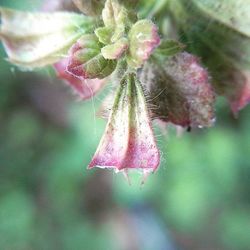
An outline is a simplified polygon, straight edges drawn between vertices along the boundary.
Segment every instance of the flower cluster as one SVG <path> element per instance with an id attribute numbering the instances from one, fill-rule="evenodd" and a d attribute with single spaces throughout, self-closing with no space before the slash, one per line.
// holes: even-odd
<path id="1" fill-rule="evenodd" d="M 22 68 L 31 69 L 48 65 L 53 65 L 59 77 L 65 79 L 68 83 L 82 99 L 86 100 L 92 97 L 108 82 L 113 82 L 116 87 L 115 94 L 109 98 L 112 102 L 108 108 L 108 123 L 101 141 L 89 167 L 112 168 L 126 173 L 130 169 L 139 169 L 146 174 L 157 169 L 160 162 L 160 154 L 152 130 L 152 120 L 156 119 L 182 126 L 198 127 L 211 126 L 214 121 L 213 105 L 214 99 L 214 93 L 209 81 L 208 73 L 200 64 L 196 57 L 183 51 L 182 44 L 159 35 L 158 27 L 149 19 L 139 19 L 132 7 L 135 1 L 110 0 L 104 1 L 94 1 L 74 0 L 75 6 L 83 13 L 61 12 L 51 13 L 47 12 L 35 13 L 16 11 L 4 8 L 0 9 L 2 21 L 0 32 L 0 37 L 6 50 L 10 62 Z"/>

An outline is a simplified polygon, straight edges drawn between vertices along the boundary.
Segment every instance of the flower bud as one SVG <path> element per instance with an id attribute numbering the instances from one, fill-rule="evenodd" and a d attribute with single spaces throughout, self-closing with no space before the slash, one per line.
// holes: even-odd
<path id="1" fill-rule="evenodd" d="M 97 78 L 102 79 L 110 75 L 114 70 L 116 66 L 116 60 L 107 60 L 102 56 L 101 51 L 101 45 L 95 35 L 83 35 L 77 42 L 70 50 L 70 56 L 69 63 L 67 69 L 68 72 L 81 79 L 92 79 Z"/>
<path id="2" fill-rule="evenodd" d="M 160 43 L 160 38 L 158 34 L 158 30 L 156 25 L 155 25 L 149 20 L 141 20 L 132 26 L 132 27 L 128 35 L 130 44 L 129 46 L 129 50 L 128 61 L 129 65 L 136 68 L 140 68 L 145 61 L 149 58 L 153 51 Z"/>

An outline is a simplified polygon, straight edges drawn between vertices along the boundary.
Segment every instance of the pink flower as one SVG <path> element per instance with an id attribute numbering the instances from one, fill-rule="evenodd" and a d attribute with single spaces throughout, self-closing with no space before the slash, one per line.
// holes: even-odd
<path id="1" fill-rule="evenodd" d="M 103 168 L 111 168 L 120 171 L 131 169 L 139 169 L 143 171 L 143 173 L 152 172 L 158 168 L 160 160 L 160 154 L 156 144 L 151 126 L 151 122 L 149 117 L 143 92 L 140 82 L 136 78 L 135 73 L 129 73 L 123 79 L 117 92 L 107 126 L 98 148 L 88 168 L 98 167 Z"/>

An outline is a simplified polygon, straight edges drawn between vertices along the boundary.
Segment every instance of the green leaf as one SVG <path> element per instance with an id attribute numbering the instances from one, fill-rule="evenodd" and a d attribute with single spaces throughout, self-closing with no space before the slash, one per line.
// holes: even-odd
<path id="1" fill-rule="evenodd" d="M 225 25 L 229 28 L 249 37 L 250 37 L 250 19 L 249 15 L 250 11 L 250 0 L 219 0 L 221 1 L 215 0 L 207 0 L 203 1 L 197 0 L 191 0 L 200 10 L 202 12 L 211 18 Z"/>
<path id="2" fill-rule="evenodd" d="M 164 56 L 172 56 L 182 51 L 185 47 L 185 45 L 184 45 L 179 42 L 175 40 L 168 39 L 161 41 L 161 42 L 160 46 L 156 49 L 155 53 L 157 53 L 157 55 Z"/>
<path id="3" fill-rule="evenodd" d="M 83 34 L 91 30 L 93 24 L 92 20 L 82 15 L 63 12 L 57 12 L 52 14 L 44 13 L 35 13 L 19 11 L 4 8 L 0 8 L 0 11 L 2 23 L 0 27 L 0 36 L 8 56 L 9 61 L 12 63 L 25 68 L 29 68 L 42 67 L 56 62 L 63 58 L 74 42 Z"/>

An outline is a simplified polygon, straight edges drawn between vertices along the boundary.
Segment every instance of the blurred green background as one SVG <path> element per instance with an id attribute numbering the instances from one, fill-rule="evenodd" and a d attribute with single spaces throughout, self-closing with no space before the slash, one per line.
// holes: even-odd
<path id="1" fill-rule="evenodd" d="M 172 128 L 166 135 L 156 127 L 156 132 L 162 155 L 162 163 L 157 173 L 151 175 L 144 186 L 140 185 L 140 174 L 133 174 L 131 187 L 125 180 L 122 175 L 99 169 L 88 171 L 86 167 L 95 151 L 105 126 L 105 121 L 95 117 L 104 94 L 103 92 L 93 100 L 85 103 L 77 102 L 77 98 L 63 82 L 54 78 L 54 72 L 49 69 L 33 73 L 22 72 L 4 60 L 5 55 L 2 46 L 0 52 L 0 225 L 0 250 L 41 250 L 45 249 L 76 250 L 144 250 L 207 249 L 219 249 L 246 250 L 250 248 L 250 107 L 245 108 L 237 119 L 233 118 L 224 99 L 217 101 L 217 124 L 213 129 L 195 130 L 178 138 Z M 40 1 L 0 1 L 1 5 L 20 9 L 31 10 L 39 9 Z"/>

